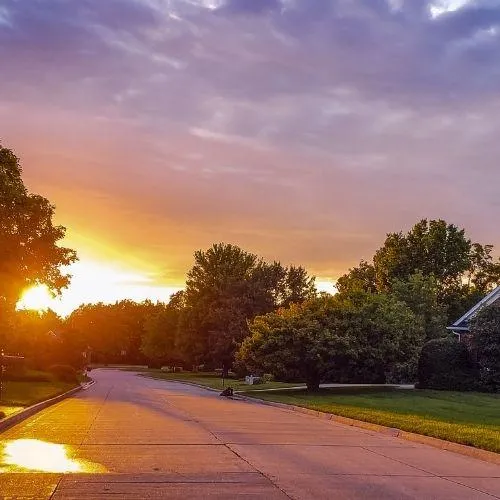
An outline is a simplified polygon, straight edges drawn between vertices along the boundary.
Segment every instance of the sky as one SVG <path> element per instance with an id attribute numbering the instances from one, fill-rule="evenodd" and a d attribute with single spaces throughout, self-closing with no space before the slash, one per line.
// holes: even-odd
<path id="1" fill-rule="evenodd" d="M 70 269 L 75 279 L 55 308 L 66 313 L 82 302 L 126 298 L 164 300 L 182 285 L 196 250 L 221 241 L 238 245 L 267 259 L 305 266 L 325 288 L 362 259 L 370 259 L 388 232 L 407 230 L 421 218 L 441 218 L 466 229 L 473 240 L 499 246 L 500 168 L 497 164 L 500 148 L 500 0 L 0 0 L 0 141 L 20 155 L 28 188 L 49 198 L 57 206 L 57 222 L 69 228 L 65 244 L 78 250 L 80 262 Z"/>

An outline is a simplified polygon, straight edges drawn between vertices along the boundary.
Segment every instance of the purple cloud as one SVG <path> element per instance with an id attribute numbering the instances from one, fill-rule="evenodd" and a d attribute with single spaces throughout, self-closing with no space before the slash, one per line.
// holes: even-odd
<path id="1" fill-rule="evenodd" d="M 62 184 L 77 183 L 108 203 L 124 203 L 123 218 L 157 217 L 175 232 L 187 232 L 185 247 L 197 246 L 196 233 L 203 239 L 235 239 L 243 243 L 260 245 L 274 257 L 286 256 L 312 259 L 316 273 L 333 273 L 363 257 L 367 258 L 386 231 L 399 229 L 421 217 L 444 217 L 476 229 L 476 238 L 500 244 L 494 220 L 483 215 L 498 210 L 499 157 L 500 7 L 497 2 L 476 0 L 456 10 L 432 16 L 430 2 L 422 0 L 225 0 L 53 0 L 24 2 L 5 0 L 0 9 L 0 59 L 5 70 L 0 81 L 0 136 L 52 158 L 35 176 L 38 182 L 48 178 L 58 196 L 64 197 Z M 129 246 L 139 240 L 126 223 L 114 221 L 112 225 Z M 111 222 L 95 218 L 104 235 L 111 232 Z M 166 244 L 163 238 L 151 244 L 162 255 Z M 75 214 L 79 225 L 89 223 Z M 175 248 L 168 248 L 175 261 Z"/>

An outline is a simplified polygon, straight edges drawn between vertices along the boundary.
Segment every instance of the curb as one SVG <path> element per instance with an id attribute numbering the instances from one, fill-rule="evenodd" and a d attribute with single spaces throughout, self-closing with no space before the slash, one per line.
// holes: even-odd
<path id="1" fill-rule="evenodd" d="M 221 389 L 216 389 L 206 386 L 187 381 L 173 380 L 152 377 L 150 376 L 145 374 L 137 373 L 137 375 L 154 380 L 168 382 L 181 384 L 188 385 L 199 388 L 204 389 L 208 391 L 219 393 L 221 392 Z"/>
<path id="2" fill-rule="evenodd" d="M 74 388 L 64 393 L 26 408 L 15 414 L 5 418 L 0 421 L 0 433 L 21 422 L 27 419 L 45 409 L 69 397 L 82 390 L 86 390 L 96 382 L 92 380 L 92 381 Z"/>
<path id="3" fill-rule="evenodd" d="M 324 412 L 293 405 L 261 400 L 248 396 L 244 396 L 237 394 L 235 399 L 271 406 L 312 416 L 344 425 L 360 428 L 376 432 L 388 436 L 430 446 L 436 448 L 452 452 L 498 465 L 500 465 L 500 454 L 477 448 L 436 438 L 384 426 Z"/>

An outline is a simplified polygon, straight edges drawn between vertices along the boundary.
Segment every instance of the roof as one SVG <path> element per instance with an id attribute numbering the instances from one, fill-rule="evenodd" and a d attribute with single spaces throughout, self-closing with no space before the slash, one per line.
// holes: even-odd
<path id="1" fill-rule="evenodd" d="M 457 332 L 465 332 L 469 331 L 469 323 L 472 318 L 479 312 L 479 310 L 490 305 L 494 303 L 498 300 L 500 300 L 500 286 L 498 286 L 466 313 L 454 323 L 447 329 Z"/>

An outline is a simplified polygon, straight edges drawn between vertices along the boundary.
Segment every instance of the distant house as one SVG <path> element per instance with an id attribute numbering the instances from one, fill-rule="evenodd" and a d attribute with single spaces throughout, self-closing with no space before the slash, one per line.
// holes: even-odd
<path id="1" fill-rule="evenodd" d="M 469 327 L 471 319 L 475 317 L 478 312 L 483 308 L 493 305 L 500 307 L 500 285 L 490 293 L 460 318 L 452 325 L 446 328 L 457 335 L 461 339 L 462 335 L 467 335 L 470 331 Z"/>

